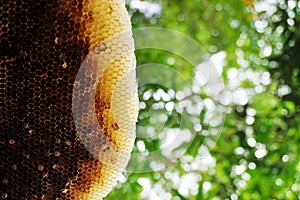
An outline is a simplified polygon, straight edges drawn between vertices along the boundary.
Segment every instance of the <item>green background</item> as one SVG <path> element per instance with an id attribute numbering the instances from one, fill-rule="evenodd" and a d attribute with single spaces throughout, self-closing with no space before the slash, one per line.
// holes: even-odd
<path id="1" fill-rule="evenodd" d="M 157 84 L 139 85 L 140 109 L 136 144 L 133 151 L 135 159 L 131 161 L 128 170 L 120 180 L 117 186 L 106 199 L 167 199 L 221 199 L 250 199 L 300 199 L 300 88 L 299 76 L 300 62 L 300 1 L 276 0 L 272 1 L 212 0 L 177 0 L 143 1 L 129 0 L 126 7 L 132 16 L 133 28 L 150 27 L 166 28 L 179 31 L 194 39 L 204 48 L 206 57 L 220 61 L 221 72 L 225 86 L 222 99 L 216 99 L 206 90 L 209 86 L 205 83 L 200 84 L 193 92 L 185 91 L 185 83 L 173 74 L 165 75 L 165 82 L 174 87 Z M 138 72 L 144 64 L 155 63 L 167 66 L 180 73 L 185 80 L 196 85 L 195 68 L 184 59 L 170 52 L 154 49 L 141 49 L 136 51 Z M 161 150 L 165 140 L 173 134 L 191 135 L 180 145 L 167 155 Z M 179 152 L 185 152 L 177 159 L 168 159 Z M 149 76 L 160 76 L 160 70 L 153 71 Z M 157 153 L 149 159 L 151 152 Z M 158 165 L 162 170 L 155 170 Z M 204 151 L 206 157 L 201 156 Z"/>

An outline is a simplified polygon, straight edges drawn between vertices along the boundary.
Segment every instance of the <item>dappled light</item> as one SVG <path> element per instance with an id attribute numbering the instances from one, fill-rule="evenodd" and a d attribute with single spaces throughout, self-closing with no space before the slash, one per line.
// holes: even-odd
<path id="1" fill-rule="evenodd" d="M 148 163 L 144 160 L 150 159 L 151 171 L 134 173 L 128 176 L 128 182 L 137 182 L 138 190 L 126 182 L 123 189 L 114 191 L 107 199 L 114 199 L 131 191 L 137 191 L 136 199 L 272 199 L 300 199 L 299 173 L 300 169 L 299 146 L 300 120 L 299 69 L 300 61 L 297 55 L 300 51 L 299 46 L 300 2 L 292 0 L 236 0 L 232 2 L 222 1 L 144 1 L 128 0 L 128 6 L 135 28 L 151 26 L 166 28 L 179 31 L 193 38 L 204 48 L 205 52 L 192 52 L 199 55 L 198 65 L 194 66 L 182 57 L 172 52 L 167 52 L 156 49 L 145 49 L 136 51 L 138 66 L 147 63 L 158 63 L 180 72 L 180 77 L 171 74 L 164 77 L 164 81 L 157 84 L 140 85 L 140 108 L 136 146 L 134 152 L 141 152 L 137 155 L 139 163 Z M 222 77 L 225 87 L 216 93 L 216 83 L 210 72 L 213 67 Z M 152 77 L 160 77 L 159 70 L 147 74 Z M 158 154 L 154 157 L 150 155 L 154 152 Z M 169 43 L 173 43 L 171 37 Z"/>

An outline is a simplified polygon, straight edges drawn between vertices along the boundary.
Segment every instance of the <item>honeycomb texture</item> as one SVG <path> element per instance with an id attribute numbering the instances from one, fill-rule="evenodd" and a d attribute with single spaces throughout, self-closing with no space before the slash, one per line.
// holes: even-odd
<path id="1" fill-rule="evenodd" d="M 0 0 L 0 108 L 1 112 L 0 119 L 0 194 L 2 199 L 76 199 L 80 200 L 91 199 L 102 199 L 111 191 L 117 182 L 118 177 L 126 167 L 135 138 L 135 126 L 138 110 L 137 86 L 135 79 L 135 64 L 134 47 L 131 29 L 130 19 L 126 11 L 124 0 L 62 0 L 58 1 L 40 0 Z"/>

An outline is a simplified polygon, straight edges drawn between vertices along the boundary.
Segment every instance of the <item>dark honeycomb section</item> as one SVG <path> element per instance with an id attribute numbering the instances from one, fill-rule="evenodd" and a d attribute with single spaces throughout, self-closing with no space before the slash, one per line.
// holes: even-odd
<path id="1" fill-rule="evenodd" d="M 66 1 L 65 5 L 53 0 L 0 0 L 0 7 L 0 133 L 0 194 L 2 199 L 14 199 L 18 200 L 25 199 L 67 199 L 63 195 L 67 189 L 65 184 L 76 175 L 78 170 L 76 163 L 85 162 L 93 162 L 93 158 L 76 137 L 75 127 L 72 117 L 72 91 L 75 78 L 81 63 L 88 52 L 88 39 L 79 37 L 80 25 L 78 18 L 80 18 L 82 6 L 80 1 Z"/>

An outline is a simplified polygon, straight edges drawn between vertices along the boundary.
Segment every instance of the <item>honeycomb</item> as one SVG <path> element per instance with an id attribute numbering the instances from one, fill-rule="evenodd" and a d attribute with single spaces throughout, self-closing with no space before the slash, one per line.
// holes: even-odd
<path id="1" fill-rule="evenodd" d="M 101 199 L 109 193 L 117 183 L 118 176 L 124 171 L 130 156 L 135 137 L 135 124 L 137 119 L 138 107 L 134 49 L 130 20 L 125 8 L 125 0 L 62 0 L 58 1 L 42 0 L 0 0 L 0 107 L 1 111 L 0 120 L 0 194 L 2 199 L 54 199 L 76 199 L 80 200 L 91 199 Z"/>

